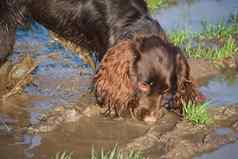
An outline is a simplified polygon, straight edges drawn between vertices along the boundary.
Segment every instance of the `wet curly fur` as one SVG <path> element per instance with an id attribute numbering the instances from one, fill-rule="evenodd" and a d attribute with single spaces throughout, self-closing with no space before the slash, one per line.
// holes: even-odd
<path id="1" fill-rule="evenodd" d="M 130 113 L 131 116 L 142 120 L 148 117 L 152 116 L 156 118 L 159 117 L 159 110 L 163 107 L 181 114 L 182 110 L 183 104 L 191 101 L 196 102 L 199 94 L 190 76 L 190 68 L 185 57 L 182 54 L 180 49 L 167 42 L 165 42 L 159 37 L 154 36 L 150 37 L 143 37 L 133 40 L 125 40 L 120 42 L 115 46 L 108 50 L 102 61 L 95 77 L 96 95 L 100 103 L 107 106 L 107 111 L 108 115 L 113 114 L 117 116 L 125 115 Z M 151 70 L 142 70 L 137 66 L 140 65 L 140 61 L 144 62 L 142 67 L 147 65 L 151 66 Z M 161 62 L 153 66 L 153 61 L 156 61 L 157 55 Z M 165 54 L 172 54 L 164 60 Z M 155 51 L 155 58 L 150 58 Z M 150 85 L 143 82 L 151 82 L 154 83 Z M 145 89 L 139 84 L 144 84 Z M 167 64 L 169 68 L 162 66 Z M 147 40 L 151 40 L 147 44 Z M 155 41 L 154 45 L 151 41 Z"/>
<path id="2" fill-rule="evenodd" d="M 191 79 L 189 66 L 180 49 L 169 43 L 164 32 L 159 23 L 150 16 L 144 0 L 0 0 L 0 63 L 4 62 L 9 54 L 12 52 L 15 41 L 15 34 L 17 26 L 24 25 L 30 19 L 35 20 L 66 40 L 72 42 L 75 46 L 79 46 L 84 50 L 89 50 L 95 52 L 98 59 L 101 63 L 95 76 L 95 81 L 96 95 L 99 102 L 103 105 L 108 107 L 108 113 L 114 112 L 116 116 L 131 113 L 132 116 L 142 119 L 146 116 L 155 116 L 161 107 L 165 107 L 169 110 L 177 110 L 181 111 L 182 102 L 195 101 L 198 94 Z"/>

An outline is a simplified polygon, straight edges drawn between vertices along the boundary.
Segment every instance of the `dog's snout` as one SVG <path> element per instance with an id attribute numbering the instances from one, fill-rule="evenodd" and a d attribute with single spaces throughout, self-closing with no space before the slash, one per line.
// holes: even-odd
<path id="1" fill-rule="evenodd" d="M 162 104 L 167 110 L 171 110 L 174 106 L 174 96 L 171 94 L 167 94 L 169 95 L 165 95 L 162 100 Z"/>

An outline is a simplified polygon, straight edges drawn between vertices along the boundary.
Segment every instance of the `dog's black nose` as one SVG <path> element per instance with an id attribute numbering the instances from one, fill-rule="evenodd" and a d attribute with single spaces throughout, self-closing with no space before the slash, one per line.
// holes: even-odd
<path id="1" fill-rule="evenodd" d="M 174 96 L 170 94 L 169 95 L 165 95 L 162 101 L 162 105 L 168 110 L 169 110 L 173 109 L 174 105 Z"/>

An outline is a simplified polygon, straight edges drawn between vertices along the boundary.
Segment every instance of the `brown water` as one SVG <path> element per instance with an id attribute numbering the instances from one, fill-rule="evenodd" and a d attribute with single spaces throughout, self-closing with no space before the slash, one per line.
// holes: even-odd
<path id="1" fill-rule="evenodd" d="M 48 159 L 49 157 L 54 155 L 58 152 L 66 151 L 70 152 L 74 152 L 75 155 L 80 158 L 88 158 L 93 146 L 98 152 L 102 148 L 106 150 L 111 148 L 117 144 L 119 145 L 128 142 L 128 141 L 145 133 L 146 126 L 139 123 L 128 121 L 115 121 L 106 119 L 98 118 L 81 118 L 77 123 L 67 124 L 49 133 L 40 135 L 20 134 L 17 137 L 16 135 L 0 136 L 1 144 L 0 155 L 1 153 L 1 158 L 7 159 L 26 158 L 35 158 Z"/>
<path id="2" fill-rule="evenodd" d="M 45 134 L 30 134 L 25 132 L 25 127 L 39 123 L 39 118 L 41 114 L 49 111 L 58 106 L 70 106 L 73 104 L 77 104 L 80 108 L 84 108 L 90 105 L 95 105 L 95 99 L 93 95 L 88 95 L 89 89 L 91 85 L 91 80 L 92 74 L 83 72 L 81 69 L 59 69 L 55 68 L 53 72 L 44 71 L 44 74 L 35 74 L 35 79 L 32 85 L 28 86 L 24 95 L 10 98 L 5 102 L 0 104 L 1 111 L 0 134 L 0 150 L 1 158 L 7 159 L 40 158 L 47 158 L 54 155 L 58 152 L 67 151 L 72 152 L 80 158 L 86 158 L 90 153 L 93 146 L 98 152 L 101 148 L 106 149 L 112 148 L 116 144 L 122 144 L 128 142 L 133 139 L 144 134 L 149 127 L 145 125 L 134 121 L 125 120 L 117 121 L 119 120 L 104 119 L 102 116 L 97 118 L 81 118 L 78 122 L 64 125 L 56 130 Z"/>
<path id="3" fill-rule="evenodd" d="M 14 61 L 21 55 L 26 52 L 31 53 L 35 60 L 40 62 L 40 64 L 34 73 L 34 79 L 33 84 L 27 86 L 23 95 L 17 97 L 11 98 L 4 103 L 0 103 L 0 159 L 43 159 L 62 151 L 72 151 L 82 159 L 88 156 L 93 146 L 97 149 L 103 148 L 108 149 L 113 147 L 113 145 L 126 143 L 139 136 L 144 134 L 148 128 L 146 124 L 128 120 L 118 120 L 104 119 L 103 117 L 93 118 L 82 118 L 77 122 L 63 125 L 53 132 L 33 135 L 25 132 L 24 128 L 38 123 L 41 114 L 49 111 L 58 106 L 69 106 L 76 104 L 81 107 L 95 104 L 95 99 L 93 95 L 88 95 L 91 85 L 91 80 L 93 73 L 89 67 L 83 63 L 81 59 L 48 37 L 48 31 L 44 28 L 33 22 L 32 30 L 19 29 L 17 32 L 17 41 L 14 54 L 11 58 Z M 212 23 L 217 23 L 223 16 L 226 20 L 231 13 L 236 13 L 238 6 L 238 0 L 209 0 L 200 0 L 193 3 L 181 1 L 177 4 L 165 9 L 159 10 L 155 16 L 166 30 L 173 30 L 176 26 L 187 27 L 198 32 L 201 28 L 201 20 L 206 19 Z M 209 97 L 212 105 L 219 105 L 238 102 L 238 79 L 236 74 L 232 75 L 232 80 L 230 80 L 230 74 L 228 75 L 221 75 L 208 80 L 201 88 L 202 92 Z M 238 156 L 237 151 L 226 151 L 220 150 L 218 154 Z M 237 148 L 237 144 L 233 144 L 234 149 Z M 209 154 L 207 158 L 211 159 Z"/>

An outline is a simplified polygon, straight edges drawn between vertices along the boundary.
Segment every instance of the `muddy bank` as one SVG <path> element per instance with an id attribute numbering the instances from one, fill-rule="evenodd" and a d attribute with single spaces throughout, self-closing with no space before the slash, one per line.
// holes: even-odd
<path id="1" fill-rule="evenodd" d="M 209 152 L 217 149 L 223 145 L 236 142 L 238 133 L 238 105 L 234 105 L 217 108 L 211 108 L 209 111 L 215 123 L 209 126 L 193 125 L 185 121 L 179 121 L 177 116 L 168 112 L 156 125 L 152 126 L 148 132 L 144 135 L 140 137 L 135 139 L 131 142 L 125 145 L 124 151 L 128 151 L 132 149 L 144 152 L 147 156 L 153 159 L 161 158 L 166 159 L 188 159 L 206 152 Z M 225 128 L 229 130 L 221 133 L 221 129 Z"/>
<path id="2" fill-rule="evenodd" d="M 191 71 L 191 75 L 194 79 L 198 81 L 203 79 L 204 78 L 208 78 L 218 74 L 221 73 L 221 70 L 217 67 L 215 65 L 212 61 L 201 59 L 188 59 L 189 65 L 190 63 Z"/>
<path id="3" fill-rule="evenodd" d="M 233 70 L 238 72 L 238 57 L 233 57 L 225 59 L 214 61 L 210 60 L 200 59 L 191 59 L 193 58 L 188 59 L 189 65 L 190 63 L 191 73 L 192 77 L 200 83 L 201 83 L 205 80 L 203 79 L 208 79 L 222 73 L 226 73 L 229 70 Z"/>
<path id="4" fill-rule="evenodd" d="M 0 69 L 0 96 L 1 100 L 5 100 L 6 101 L 8 97 L 16 95 L 21 93 L 26 85 L 30 83 L 31 83 L 32 79 L 31 73 L 35 70 L 38 64 L 34 61 L 33 60 L 30 55 L 26 55 L 26 56 L 19 58 L 18 62 L 14 63 L 8 61 L 1 66 Z"/>

